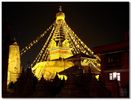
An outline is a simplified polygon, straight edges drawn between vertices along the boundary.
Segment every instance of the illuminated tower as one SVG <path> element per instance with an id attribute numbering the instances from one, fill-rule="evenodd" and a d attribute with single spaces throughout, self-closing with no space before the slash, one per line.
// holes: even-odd
<path id="1" fill-rule="evenodd" d="M 65 58 L 63 59 L 73 56 L 72 52 L 71 51 L 72 48 L 70 47 L 69 43 L 69 39 L 68 39 L 69 37 L 67 32 L 66 32 L 64 24 L 65 24 L 65 15 L 62 11 L 62 9 L 60 5 L 59 11 L 56 15 L 56 18 L 55 29 L 53 33 L 53 37 L 52 35 L 51 42 L 49 43 L 48 50 L 49 54 L 48 59 L 51 60 L 62 58 Z"/>
<path id="2" fill-rule="evenodd" d="M 87 71 L 90 66 L 93 71 L 93 72 L 99 74 L 101 70 L 100 69 L 100 58 L 96 55 L 94 53 L 75 33 L 68 25 L 65 20 L 65 13 L 63 13 L 62 8 L 60 5 L 59 11 L 60 12 L 56 13 L 56 19 L 54 23 L 43 33 L 38 37 L 21 50 L 21 56 L 34 46 L 34 44 L 38 43 L 40 39 L 44 37 L 45 35 L 45 34 L 49 33 L 49 35 L 45 43 L 44 43 L 42 48 L 34 60 L 33 63 L 31 63 L 32 70 L 36 77 L 39 79 L 43 76 L 47 79 L 51 79 L 52 76 L 52 79 L 55 75 L 55 74 L 65 70 L 76 65 L 75 64 L 74 62 L 78 62 L 80 66 L 85 70 L 83 71 Z M 78 59 L 74 56 L 82 54 L 84 55 L 84 57 L 82 56 L 78 57 Z M 72 58 L 74 59 L 69 59 Z M 79 62 L 78 60 L 79 58 Z M 76 66 L 78 66 L 77 64 Z"/>
<path id="3" fill-rule="evenodd" d="M 20 64 L 21 66 L 20 61 L 20 54 L 19 47 L 17 43 L 18 42 L 14 42 L 13 44 L 9 46 L 9 51 L 8 66 L 8 70 L 7 81 L 7 85 L 8 87 L 9 83 L 13 82 L 13 83 L 17 81 L 17 79 L 19 76 L 21 72 L 21 68 Z"/>

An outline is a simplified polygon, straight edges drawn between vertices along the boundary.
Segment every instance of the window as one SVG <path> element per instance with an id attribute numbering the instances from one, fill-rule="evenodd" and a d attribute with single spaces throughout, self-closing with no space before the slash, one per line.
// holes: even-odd
<path id="1" fill-rule="evenodd" d="M 111 73 L 109 73 L 109 80 L 113 80 L 113 74 Z"/>
<path id="2" fill-rule="evenodd" d="M 117 79 L 117 81 L 120 81 L 120 73 L 114 72 L 113 73 L 109 73 L 109 80 L 113 80 Z"/>
<path id="3" fill-rule="evenodd" d="M 122 58 L 121 60 L 122 56 L 121 58 L 121 53 L 115 53 L 111 54 L 108 54 L 104 55 L 103 59 L 102 63 L 103 61 L 104 66 L 106 66 L 105 70 L 106 69 L 112 69 L 116 68 L 116 69 L 121 67 L 122 65 L 122 60 L 121 62 Z"/>

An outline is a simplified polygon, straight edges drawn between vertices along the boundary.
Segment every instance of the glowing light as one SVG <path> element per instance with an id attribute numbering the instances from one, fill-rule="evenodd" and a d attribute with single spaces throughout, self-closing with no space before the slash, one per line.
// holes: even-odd
<path id="1" fill-rule="evenodd" d="M 63 80 L 67 80 L 68 77 L 65 75 L 63 75 L 57 74 L 59 79 Z"/>
<path id="2" fill-rule="evenodd" d="M 113 74 L 111 73 L 109 73 L 109 79 L 112 80 L 113 80 Z"/>
<path id="3" fill-rule="evenodd" d="M 117 75 L 117 73 L 115 72 L 113 72 L 113 79 L 115 79 Z"/>
<path id="4" fill-rule="evenodd" d="M 25 53 L 26 53 L 27 50 L 31 49 L 31 47 L 39 41 L 47 32 L 51 29 L 54 24 L 55 23 L 51 24 L 52 25 L 48 28 L 47 29 L 46 31 L 45 31 L 38 37 L 26 46 L 24 46 L 26 47 L 22 49 L 20 54 L 23 55 Z"/>
<path id="5" fill-rule="evenodd" d="M 109 73 L 109 80 L 114 80 L 117 79 L 115 80 L 120 81 L 120 73 L 114 72 L 113 73 Z"/>
<path id="6" fill-rule="evenodd" d="M 65 14 L 61 11 L 57 13 L 56 16 L 56 21 L 63 20 L 65 19 Z"/>
<path id="7" fill-rule="evenodd" d="M 97 80 L 98 82 L 99 80 L 99 75 L 96 75 L 95 77 Z"/>

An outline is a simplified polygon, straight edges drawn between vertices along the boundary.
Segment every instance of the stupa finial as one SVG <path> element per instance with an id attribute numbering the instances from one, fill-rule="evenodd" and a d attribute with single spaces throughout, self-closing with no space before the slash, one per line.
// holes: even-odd
<path id="1" fill-rule="evenodd" d="M 60 4 L 59 8 L 59 11 L 62 11 L 62 6 Z"/>

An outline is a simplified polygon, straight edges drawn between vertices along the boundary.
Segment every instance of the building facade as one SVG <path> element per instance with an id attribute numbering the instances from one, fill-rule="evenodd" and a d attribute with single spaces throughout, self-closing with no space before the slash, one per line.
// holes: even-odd
<path id="1" fill-rule="evenodd" d="M 116 97 L 120 96 L 123 97 L 129 96 L 129 40 L 127 35 L 126 35 L 125 39 L 123 41 L 116 43 L 114 43 L 107 45 L 96 47 L 94 49 L 95 53 L 100 55 L 101 61 L 101 66 L 102 64 L 101 68 L 102 72 L 101 73 L 101 80 L 105 83 L 107 88 L 111 91 L 113 96 Z M 115 82 L 117 82 L 118 86 L 115 86 Z M 126 34 L 128 33 L 124 33 Z"/>

